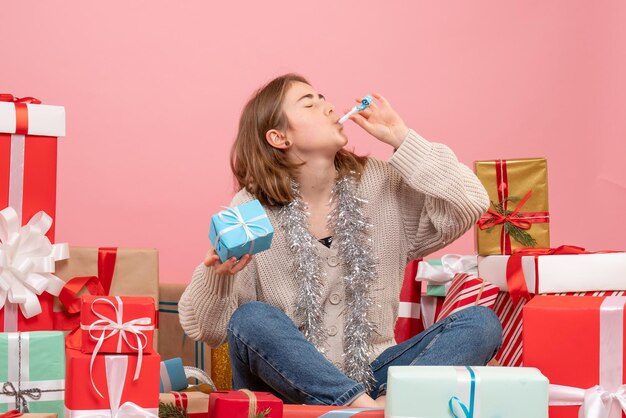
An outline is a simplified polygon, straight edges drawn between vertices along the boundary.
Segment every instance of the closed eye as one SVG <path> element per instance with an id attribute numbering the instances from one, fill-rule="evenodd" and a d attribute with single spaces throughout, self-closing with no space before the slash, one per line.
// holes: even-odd
<path id="1" fill-rule="evenodd" d="M 298 102 L 302 100 L 307 99 L 313 100 L 314 98 L 313 94 L 307 94 L 298 99 Z M 323 101 L 326 101 L 325 96 L 321 95 L 323 94 L 318 94 L 318 98 Z M 313 104 L 309 104 L 304 107 L 310 108 L 313 107 Z"/>

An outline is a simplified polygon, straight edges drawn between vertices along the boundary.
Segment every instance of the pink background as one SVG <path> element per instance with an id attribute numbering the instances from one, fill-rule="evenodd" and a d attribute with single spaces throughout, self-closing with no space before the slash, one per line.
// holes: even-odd
<path id="1" fill-rule="evenodd" d="M 185 282 L 206 253 L 210 215 L 231 200 L 233 186 L 227 155 L 235 134 L 240 110 L 252 91 L 275 76 L 292 70 L 303 74 L 341 110 L 352 105 L 352 98 L 376 90 L 386 96 L 411 127 L 432 141 L 447 143 L 467 165 L 480 158 L 548 157 L 552 244 L 578 244 L 591 249 L 624 249 L 626 192 L 625 146 L 626 134 L 626 1 L 450 1 L 446 2 L 316 1 L 227 2 L 150 0 L 89 2 L 76 0 L 40 2 L 21 0 L 2 4 L 0 90 L 20 96 L 33 95 L 48 103 L 67 107 L 67 136 L 59 144 L 57 241 L 75 245 L 157 247 L 161 255 L 161 281 Z M 357 152 L 387 158 L 391 150 L 351 125 L 346 129 Z M 443 251 L 473 253 L 473 231 Z"/>

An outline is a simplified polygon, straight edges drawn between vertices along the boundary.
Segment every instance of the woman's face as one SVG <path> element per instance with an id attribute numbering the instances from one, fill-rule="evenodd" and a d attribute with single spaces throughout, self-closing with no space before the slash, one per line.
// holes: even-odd
<path id="1" fill-rule="evenodd" d="M 282 107 L 287 117 L 289 124 L 286 134 L 286 139 L 292 143 L 292 148 L 301 158 L 310 155 L 319 154 L 334 158 L 337 151 L 347 144 L 348 140 L 343 131 L 343 125 L 337 123 L 339 116 L 335 114 L 334 106 L 330 103 L 310 85 L 300 82 L 293 82 L 285 94 Z"/>

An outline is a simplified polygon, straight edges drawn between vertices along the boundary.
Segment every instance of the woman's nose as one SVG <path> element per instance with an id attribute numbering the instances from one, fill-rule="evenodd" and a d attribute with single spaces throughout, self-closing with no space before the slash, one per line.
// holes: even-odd
<path id="1" fill-rule="evenodd" d="M 330 103 L 327 103 L 326 110 L 326 114 L 330 115 L 331 114 L 334 112 L 335 108 L 335 106 Z"/>

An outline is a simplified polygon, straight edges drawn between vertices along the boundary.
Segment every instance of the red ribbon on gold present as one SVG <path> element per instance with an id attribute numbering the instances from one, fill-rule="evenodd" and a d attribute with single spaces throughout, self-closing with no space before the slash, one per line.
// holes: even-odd
<path id="1" fill-rule="evenodd" d="M 493 227 L 497 225 L 503 224 L 500 241 L 501 251 L 502 254 L 511 254 L 511 238 L 509 233 L 504 228 L 504 223 L 509 223 L 517 227 L 525 230 L 530 229 L 533 223 L 549 223 L 549 212 L 521 212 L 522 208 L 532 195 L 532 190 L 529 190 L 524 197 L 509 214 L 508 205 L 510 199 L 507 168 L 507 160 L 495 160 L 496 178 L 496 183 L 499 202 L 503 209 L 503 213 L 499 213 L 491 208 L 479 219 L 478 225 L 481 230 L 485 230 Z"/>

